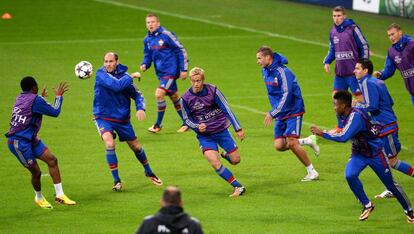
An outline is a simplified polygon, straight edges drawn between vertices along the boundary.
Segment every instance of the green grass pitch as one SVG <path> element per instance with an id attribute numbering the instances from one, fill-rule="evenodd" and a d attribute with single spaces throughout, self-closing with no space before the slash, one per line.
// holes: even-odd
<path id="1" fill-rule="evenodd" d="M 276 152 L 273 147 L 273 127 L 263 127 L 263 114 L 270 109 L 260 71 L 254 53 L 259 46 L 266 44 L 288 57 L 290 67 L 298 77 L 306 105 L 302 135 L 308 135 L 311 122 L 331 128 L 336 124 L 331 101 L 332 75 L 325 75 L 321 61 L 327 53 L 328 33 L 332 24 L 330 8 L 298 4 L 287 1 L 212 0 L 208 1 L 186 0 L 167 1 L 121 0 L 117 1 L 45 0 L 0 0 L 0 13 L 9 12 L 14 18 L 0 21 L 0 107 L 1 113 L 0 132 L 6 133 L 14 99 L 20 91 L 19 83 L 22 76 L 33 75 L 41 86 L 46 85 L 49 89 L 49 101 L 53 101 L 53 88 L 61 79 L 70 82 L 70 90 L 65 96 L 61 115 L 56 119 L 45 116 L 40 136 L 59 160 L 65 193 L 79 203 L 73 207 L 56 206 L 49 212 L 35 206 L 28 173 L 7 149 L 5 137 L 0 143 L 0 233 L 133 233 L 144 217 L 157 211 L 163 187 L 155 187 L 143 176 L 143 170 L 126 144 L 117 144 L 120 175 L 124 182 L 125 191 L 117 193 L 111 191 L 112 179 L 105 160 L 104 148 L 92 119 L 93 79 L 78 80 L 72 70 L 78 61 L 87 60 L 93 63 L 95 71 L 101 66 L 104 52 L 115 51 L 119 53 L 121 62 L 129 66 L 131 71 L 137 71 L 142 58 L 142 40 L 146 32 L 144 22 L 145 15 L 151 11 L 159 14 L 162 25 L 176 33 L 188 51 L 191 67 L 199 66 L 205 69 L 207 82 L 215 84 L 223 91 L 245 130 L 246 140 L 238 143 L 243 161 L 235 167 L 223 162 L 247 188 L 246 195 L 236 199 L 227 198 L 233 189 L 218 177 L 201 154 L 194 133 L 179 134 L 175 132 L 180 126 L 179 119 L 169 101 L 162 132 L 156 135 L 146 131 L 156 118 L 154 92 L 157 82 L 152 68 L 144 74 L 140 83 L 135 81 L 147 99 L 147 120 L 142 123 L 133 118 L 132 123 L 140 141 L 144 146 L 153 169 L 166 185 L 178 185 L 182 190 L 186 211 L 200 220 L 206 233 L 413 233 L 414 227 L 406 223 L 402 210 L 396 200 L 373 200 L 377 208 L 366 222 L 358 222 L 360 207 L 344 179 L 344 168 L 350 153 L 350 145 L 320 141 L 322 152 L 319 158 L 315 158 L 310 148 L 306 149 L 320 175 L 320 181 L 309 183 L 300 182 L 306 171 L 293 154 Z M 349 11 L 347 15 L 358 23 L 368 40 L 375 55 L 372 59 L 376 68 L 382 68 L 389 42 L 385 32 L 387 26 L 394 21 L 401 24 L 407 34 L 414 35 L 414 25 L 412 20 Z M 399 72 L 386 83 L 395 101 L 395 110 L 399 119 L 401 141 L 404 147 L 398 157 L 414 165 L 414 139 L 412 119 L 414 111 Z M 384 187 L 371 170 L 367 169 L 360 175 L 370 199 Z M 410 199 L 414 199 L 413 179 L 395 171 L 395 178 L 405 189 Z M 46 175 L 42 178 L 43 192 L 47 199 L 53 200 L 54 189 L 50 177 Z M 191 84 L 187 81 L 177 81 L 182 94 Z M 47 174 L 47 168 L 41 162 L 42 173 Z"/>

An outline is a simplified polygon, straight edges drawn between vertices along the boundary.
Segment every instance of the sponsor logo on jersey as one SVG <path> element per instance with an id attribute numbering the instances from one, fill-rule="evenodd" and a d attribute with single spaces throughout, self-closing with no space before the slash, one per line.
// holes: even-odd
<path id="1" fill-rule="evenodd" d="M 340 60 L 345 60 L 354 59 L 354 56 L 352 51 L 344 51 L 342 52 L 336 52 L 335 55 L 337 61 Z"/>
<path id="2" fill-rule="evenodd" d="M 412 68 L 407 70 L 401 71 L 401 73 L 404 79 L 407 79 L 411 77 L 414 77 L 414 68 Z"/>
<path id="3" fill-rule="evenodd" d="M 338 44 L 340 40 L 338 40 L 340 39 L 336 36 L 333 37 L 333 42 L 334 44 Z"/>
<path id="4" fill-rule="evenodd" d="M 193 110 L 200 110 L 204 108 L 204 104 L 197 101 L 192 107 Z"/>
<path id="5" fill-rule="evenodd" d="M 400 64 L 402 60 L 398 55 L 396 57 L 395 55 L 394 61 L 396 64 Z"/>

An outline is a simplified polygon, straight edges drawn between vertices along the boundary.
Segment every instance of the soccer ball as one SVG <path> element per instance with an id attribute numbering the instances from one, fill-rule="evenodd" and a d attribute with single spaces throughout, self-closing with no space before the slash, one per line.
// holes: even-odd
<path id="1" fill-rule="evenodd" d="M 74 71 L 75 71 L 75 75 L 80 79 L 87 79 L 91 77 L 93 73 L 93 67 L 91 63 L 87 61 L 82 61 L 77 64 L 76 65 Z"/>

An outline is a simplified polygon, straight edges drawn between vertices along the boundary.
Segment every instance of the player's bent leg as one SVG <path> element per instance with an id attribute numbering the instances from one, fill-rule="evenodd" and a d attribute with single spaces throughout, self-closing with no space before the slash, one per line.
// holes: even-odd
<path id="1" fill-rule="evenodd" d="M 115 143 L 112 132 L 107 131 L 102 134 L 102 138 L 104 142 L 105 146 L 105 156 L 114 181 L 114 184 L 112 188 L 113 191 L 121 191 L 122 189 L 122 185 L 121 180 L 119 176 L 118 169 L 118 162 L 115 150 Z"/>
<path id="2" fill-rule="evenodd" d="M 212 150 L 208 150 L 204 152 L 204 155 L 209 163 L 212 165 L 218 175 L 223 179 L 233 186 L 233 193 L 228 196 L 232 197 L 236 197 L 240 196 L 244 194 L 246 190 L 243 185 L 241 185 L 233 175 L 231 171 L 222 165 L 219 159 L 218 155 L 218 151 Z"/>
<path id="3" fill-rule="evenodd" d="M 59 169 L 58 165 L 58 161 L 56 157 L 51 153 L 49 149 L 46 149 L 43 153 L 39 158 L 39 159 L 43 161 L 48 165 L 49 173 L 52 178 L 54 184 L 62 183 L 61 182 L 61 178 Z"/>
<path id="4" fill-rule="evenodd" d="M 379 156 L 370 160 L 370 166 L 374 171 L 388 190 L 392 192 L 402 207 L 406 212 L 412 209 L 410 204 L 411 204 L 409 200 L 402 187 L 397 184 L 394 180 L 392 175 L 391 170 L 385 160 L 384 156 L 381 153 Z"/>
<path id="5" fill-rule="evenodd" d="M 189 127 L 186 125 L 184 123 L 183 117 L 181 109 L 180 98 L 178 91 L 177 91 L 170 95 L 170 98 L 173 103 L 174 107 L 177 112 L 177 113 L 182 121 L 183 122 L 181 126 L 177 131 L 177 132 L 181 133 L 185 132 L 189 130 Z"/>
<path id="6" fill-rule="evenodd" d="M 319 179 L 319 173 L 316 171 L 307 155 L 306 151 L 301 147 L 297 138 L 293 137 L 288 137 L 286 138 L 287 146 L 296 156 L 302 163 L 306 168 L 307 172 L 307 174 L 301 181 L 303 182 L 314 181 Z"/>
<path id="7" fill-rule="evenodd" d="M 134 153 L 137 159 L 142 165 L 143 166 L 145 171 L 145 175 L 154 185 L 161 186 L 163 183 L 161 179 L 156 176 L 153 172 L 147 159 L 146 154 L 144 150 L 136 138 L 134 140 L 128 141 L 126 142 Z"/>
<path id="8" fill-rule="evenodd" d="M 160 131 L 161 131 L 162 125 L 162 121 L 165 113 L 166 107 L 166 103 L 165 99 L 166 93 L 165 89 L 157 88 L 155 92 L 155 96 L 157 103 L 157 117 L 156 121 L 154 125 L 148 128 L 148 132 L 149 131 L 153 133 L 156 133 Z"/>
<path id="9" fill-rule="evenodd" d="M 305 138 L 302 138 L 298 139 L 300 145 L 305 145 L 309 146 L 313 149 L 315 156 L 319 156 L 320 154 L 320 148 L 317 141 L 317 137 L 315 135 L 311 135 Z"/>
<path id="10" fill-rule="evenodd" d="M 229 153 L 230 152 L 224 152 L 220 153 L 221 157 L 227 160 L 230 164 L 235 165 L 239 164 L 241 160 L 240 155 L 236 147 L 236 149 L 235 150 Z"/>
<path id="11" fill-rule="evenodd" d="M 31 174 L 31 182 L 33 187 L 35 191 L 41 191 L 41 171 L 37 163 L 38 162 L 34 162 L 31 166 L 27 167 Z"/>
<path id="12" fill-rule="evenodd" d="M 35 192 L 35 196 L 34 200 L 35 204 L 44 209 L 53 209 L 53 206 L 46 200 L 41 192 L 41 171 L 36 161 L 33 164 L 26 168 L 30 171 L 30 172 L 32 176 L 31 178 L 31 182 Z"/>
<path id="13" fill-rule="evenodd" d="M 39 159 L 47 163 L 49 170 L 49 172 L 52 178 L 54 184 L 55 192 L 55 202 L 59 204 L 68 205 L 74 205 L 77 203 L 76 202 L 67 197 L 64 193 L 63 188 L 61 181 L 60 170 L 59 172 L 58 162 L 57 158 L 47 149 L 46 149 Z"/>

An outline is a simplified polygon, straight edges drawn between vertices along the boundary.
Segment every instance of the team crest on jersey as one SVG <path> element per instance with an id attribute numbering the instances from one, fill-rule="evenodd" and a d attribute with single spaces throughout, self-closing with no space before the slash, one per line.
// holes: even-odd
<path id="1" fill-rule="evenodd" d="M 204 108 L 204 104 L 197 101 L 193 106 L 192 109 L 196 110 L 200 110 Z"/>
<path id="2" fill-rule="evenodd" d="M 278 85 L 278 78 L 276 77 L 274 77 L 274 82 L 276 85 L 277 87 Z"/>
<path id="3" fill-rule="evenodd" d="M 396 56 L 394 59 L 395 63 L 400 64 L 402 60 L 399 56 Z"/>
<path id="4" fill-rule="evenodd" d="M 159 46 L 163 46 L 164 42 L 161 38 L 158 42 Z"/>
<path id="5" fill-rule="evenodd" d="M 333 42 L 334 44 L 338 44 L 339 42 L 339 38 L 336 36 L 333 37 Z"/>

